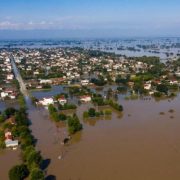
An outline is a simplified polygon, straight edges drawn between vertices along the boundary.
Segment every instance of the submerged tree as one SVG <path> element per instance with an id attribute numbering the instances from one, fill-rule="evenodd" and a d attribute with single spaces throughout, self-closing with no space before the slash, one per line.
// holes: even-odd
<path id="1" fill-rule="evenodd" d="M 70 117 L 72 116 L 68 117 L 68 130 L 70 134 L 74 134 L 76 132 L 81 130 L 82 129 L 82 125 L 79 120 L 79 119 L 75 113 L 72 117 Z"/>

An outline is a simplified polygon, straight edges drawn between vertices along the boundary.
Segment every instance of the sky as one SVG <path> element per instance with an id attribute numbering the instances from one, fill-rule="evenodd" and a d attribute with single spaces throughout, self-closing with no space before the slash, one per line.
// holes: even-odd
<path id="1" fill-rule="evenodd" d="M 146 36 L 180 36 L 180 0 L 0 0 L 0 38 L 51 38 L 91 37 L 111 37 Z"/>

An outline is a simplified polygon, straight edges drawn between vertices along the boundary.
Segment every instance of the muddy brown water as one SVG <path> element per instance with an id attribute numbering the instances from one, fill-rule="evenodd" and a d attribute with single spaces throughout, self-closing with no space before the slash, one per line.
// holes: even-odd
<path id="1" fill-rule="evenodd" d="M 62 140 L 67 134 L 66 129 L 62 124 L 57 127 L 57 125 L 49 120 L 48 115 L 46 110 L 40 109 L 38 110 L 33 108 L 29 110 L 33 133 L 38 140 L 37 144 L 37 148 L 41 150 L 44 157 L 51 160 L 50 161 L 47 171 L 46 170 L 47 175 L 54 175 L 59 180 L 121 180 L 119 179 L 128 180 L 180 180 L 180 114 L 179 110 L 180 104 L 180 97 L 178 97 L 170 102 L 167 100 L 156 102 L 153 100 L 149 101 L 140 100 L 130 101 L 120 100 L 125 109 L 123 115 L 120 115 L 115 112 L 113 112 L 112 118 L 102 119 L 81 120 L 84 126 L 83 131 L 76 134 L 72 139 L 69 145 L 65 146 L 60 145 Z M 81 105 L 78 109 L 78 116 L 82 116 L 83 111 L 87 109 L 90 105 Z M 170 109 L 174 109 L 173 113 L 168 112 Z M 164 115 L 160 115 L 159 112 L 164 112 Z M 62 155 L 62 159 L 57 158 Z"/>
<path id="2" fill-rule="evenodd" d="M 11 168 L 12 167 L 16 165 L 21 163 L 20 151 L 19 149 L 15 150 L 9 149 L 4 149 L 6 150 L 1 150 L 0 153 L 0 179 L 3 180 L 8 180 L 8 172 Z"/>
<path id="3" fill-rule="evenodd" d="M 37 138 L 37 149 L 40 150 L 47 163 L 46 174 L 55 176 L 57 180 L 131 180 L 180 180 L 180 114 L 179 110 L 180 104 L 180 96 L 171 101 L 165 100 L 158 102 L 151 100 L 138 100 L 132 101 L 121 100 L 125 110 L 122 115 L 114 111 L 111 117 L 101 118 L 86 120 L 81 119 L 84 129 L 80 132 L 73 136 L 69 144 L 65 146 L 61 145 L 63 138 L 67 136 L 66 127 L 64 123 L 57 124 L 51 121 L 48 116 L 47 110 L 33 107 L 29 102 L 28 107 L 29 117 L 32 122 L 31 128 L 34 136 Z M 8 175 L 8 170 L 14 165 L 20 163 L 19 151 L 6 150 L 0 153 L 0 179 L 7 179 Z M 88 109 L 91 105 L 87 104 L 82 104 L 77 111 L 78 116 L 82 117 L 83 111 Z M 66 114 L 74 112 L 65 111 Z M 174 109 L 174 112 L 170 111 L 170 109 Z"/>

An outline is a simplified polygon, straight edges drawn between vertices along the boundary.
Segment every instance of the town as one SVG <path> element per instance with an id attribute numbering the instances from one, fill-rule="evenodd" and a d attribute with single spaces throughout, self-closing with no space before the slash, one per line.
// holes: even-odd
<path id="1" fill-rule="evenodd" d="M 134 58 L 136 57 L 129 58 L 111 53 L 105 53 L 97 51 L 85 50 L 77 48 L 72 49 L 68 48 L 53 48 L 51 49 L 29 49 L 13 50 L 13 54 L 15 58 L 15 61 L 20 71 L 22 77 L 26 85 L 27 89 L 31 90 L 38 89 L 51 89 L 52 86 L 57 85 L 77 85 L 81 87 L 101 87 L 107 85 L 116 85 L 118 93 L 122 91 L 130 92 L 131 96 L 142 95 L 152 95 L 156 97 L 174 96 L 177 89 L 179 89 L 180 75 L 180 71 L 179 67 L 180 59 L 175 59 L 162 63 L 158 57 L 146 57 Z M 12 99 L 16 99 L 18 95 L 17 84 L 13 74 L 8 51 L 3 50 L 0 52 L 1 80 L 1 85 L 0 89 L 1 93 L 1 99 L 9 98 Z"/>
<path id="2" fill-rule="evenodd" d="M 35 163 L 38 169 L 36 173 L 43 177 L 45 176 L 41 168 L 43 160 L 39 152 L 35 150 L 35 143 L 34 138 L 29 129 L 30 123 L 26 114 L 27 108 L 31 110 L 33 105 L 36 111 L 48 112 L 48 119 L 58 126 L 59 123 L 66 127 L 60 142 L 61 146 L 66 146 L 77 133 L 84 130 L 83 128 L 86 123 L 93 124 L 99 119 L 106 120 L 114 117 L 121 118 L 124 114 L 124 110 L 123 101 L 145 100 L 149 100 L 153 99 L 157 101 L 170 100 L 178 96 L 180 84 L 180 59 L 174 58 L 162 63 L 159 57 L 128 57 L 111 53 L 94 50 L 89 50 L 78 48 L 69 48 L 25 49 L 13 49 L 9 50 L 5 49 L 0 50 L 0 79 L 1 83 L 0 88 L 0 94 L 1 102 L 9 104 L 12 100 L 16 105 L 13 107 L 8 107 L 1 112 L 0 117 L 0 145 L 1 149 L 10 149 L 15 150 L 20 147 L 22 154 L 26 154 L 32 145 L 32 151 L 39 160 L 35 162 L 26 162 L 30 155 L 23 160 L 27 164 L 28 170 L 32 175 L 31 164 Z M 23 91 L 20 83 L 23 83 L 28 94 Z M 17 76 L 21 76 L 23 82 L 19 82 Z M 59 161 L 63 158 L 63 153 L 58 156 Z M 13 61 L 19 72 L 15 72 Z M 25 134 L 21 133 L 21 129 L 26 130 Z M 164 112 L 160 112 L 160 115 L 164 115 Z M 173 109 L 168 112 L 174 113 Z M 132 115 L 128 114 L 129 118 Z"/>

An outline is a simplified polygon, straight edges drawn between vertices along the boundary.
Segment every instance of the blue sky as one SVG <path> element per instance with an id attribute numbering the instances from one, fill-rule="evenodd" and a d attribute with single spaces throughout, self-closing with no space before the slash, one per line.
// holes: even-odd
<path id="1" fill-rule="evenodd" d="M 36 32 L 37 37 L 39 32 L 46 32 L 46 35 L 51 35 L 53 31 L 58 37 L 58 30 L 62 36 L 99 36 L 101 35 L 113 37 L 118 36 L 179 36 L 180 22 L 180 0 L 0 0 L 0 37 L 7 33 L 27 31 L 27 34 L 31 34 L 31 32 Z"/>

